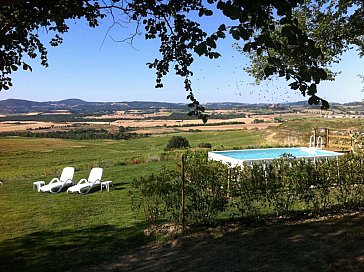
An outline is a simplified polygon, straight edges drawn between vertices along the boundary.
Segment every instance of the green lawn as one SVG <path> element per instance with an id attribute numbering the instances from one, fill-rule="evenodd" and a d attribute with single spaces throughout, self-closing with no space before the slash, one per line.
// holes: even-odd
<path id="1" fill-rule="evenodd" d="M 172 165 L 179 156 L 179 152 L 167 152 L 163 150 L 171 135 L 162 135 L 157 137 L 120 141 L 103 140 L 83 141 L 52 139 L 18 138 L 0 138 L 0 178 L 4 184 L 0 186 L 0 271 L 46 271 L 83 270 L 90 266 L 107 263 L 116 255 L 148 242 L 142 233 L 146 226 L 142 216 L 133 212 L 130 206 L 128 195 L 129 184 L 133 179 L 157 171 L 165 165 Z M 32 191 L 32 183 L 37 180 L 49 180 L 53 177 L 58 176 L 64 166 L 76 166 L 75 181 L 88 176 L 90 169 L 95 166 L 103 166 L 105 180 L 113 180 L 114 189 L 109 192 L 99 191 L 86 195 L 70 195 L 63 192 L 56 195 Z M 188 138 L 192 147 L 196 147 L 201 142 L 211 142 L 215 148 L 258 145 L 264 143 L 258 132 L 238 131 L 224 132 L 199 132 L 178 134 Z"/>
<path id="2" fill-rule="evenodd" d="M 80 171 L 76 173 L 76 178 L 80 177 L 84 177 L 85 172 L 95 166 L 101 166 L 105 168 L 131 163 L 136 160 L 142 162 L 156 160 L 165 160 L 176 159 L 181 152 L 164 152 L 163 150 L 172 135 L 161 135 L 159 136 L 129 140 L 113 141 L 115 140 L 90 140 L 84 141 L 53 139 L 23 138 L 0 138 L 0 157 L 1 179 L 5 180 L 22 179 L 31 177 L 36 178 L 42 176 L 50 176 L 57 175 L 64 166 L 73 166 Z M 216 132 L 197 132 L 183 133 L 177 134 L 185 137 L 189 140 L 191 147 L 195 147 L 202 142 L 211 142 L 214 148 L 232 148 L 236 146 L 242 146 L 261 145 L 266 143 L 256 130 L 252 132 L 246 131 L 218 131 Z"/>

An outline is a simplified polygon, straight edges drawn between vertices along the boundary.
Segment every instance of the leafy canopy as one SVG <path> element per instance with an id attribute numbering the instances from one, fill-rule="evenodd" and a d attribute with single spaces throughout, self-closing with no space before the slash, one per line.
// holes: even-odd
<path id="1" fill-rule="evenodd" d="M 196 56 L 204 56 L 212 59 L 220 57 L 218 43 L 229 35 L 236 40 L 238 49 L 252 57 L 252 65 L 247 71 L 258 79 L 265 79 L 274 76 L 285 77 L 292 89 L 300 91 L 304 96 L 309 96 L 309 104 L 321 104 L 323 108 L 328 108 L 329 104 L 317 95 L 317 86 L 321 81 L 330 79 L 333 75 L 327 68 L 332 62 L 339 61 L 340 54 L 349 48 L 350 44 L 357 44 L 363 54 L 363 2 L 359 0 L 258 0 L 252 1 L 234 0 L 136 0 L 132 1 L 120 0 L 56 0 L 52 1 L 42 0 L 0 0 L 0 31 L 1 35 L 0 46 L 0 90 L 8 90 L 12 85 L 10 75 L 20 67 L 25 70 L 32 70 L 25 58 L 40 58 L 42 65 L 47 66 L 47 51 L 38 34 L 42 29 L 55 35 L 48 41 L 52 47 L 62 43 L 62 34 L 68 31 L 67 20 L 85 18 L 91 27 L 96 27 L 102 18 L 109 16 L 116 22 L 134 22 L 137 28 L 134 33 L 143 32 L 146 39 L 159 39 L 161 57 L 146 64 L 156 70 L 156 87 L 163 87 L 162 78 L 172 70 L 184 79 L 185 90 L 189 93 L 186 98 L 190 100 L 191 114 L 207 121 L 203 108 L 193 94 L 191 65 Z M 199 24 L 205 17 L 214 17 L 218 20 L 224 20 L 211 34 Z"/>
<path id="2" fill-rule="evenodd" d="M 166 146 L 166 150 L 177 149 L 185 148 L 189 148 L 190 146 L 189 142 L 188 142 L 187 138 L 180 136 L 172 136 L 172 137 L 169 141 Z"/>

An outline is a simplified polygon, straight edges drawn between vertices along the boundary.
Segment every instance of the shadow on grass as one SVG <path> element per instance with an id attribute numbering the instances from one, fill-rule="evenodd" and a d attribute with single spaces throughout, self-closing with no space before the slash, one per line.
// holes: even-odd
<path id="1" fill-rule="evenodd" d="M 124 190 L 127 188 L 124 185 L 128 184 L 126 183 L 120 182 L 122 183 L 112 183 L 109 189 L 110 192 L 114 190 Z M 91 190 L 86 194 L 84 195 L 96 193 L 98 192 L 101 192 L 101 187 L 99 186 L 98 186 L 91 188 Z M 65 192 L 66 193 L 69 186 L 68 188 L 62 189 L 61 192 Z M 107 191 L 105 187 L 103 188 L 103 192 L 105 192 Z M 78 192 L 74 192 L 73 194 L 79 194 Z"/>
<path id="2" fill-rule="evenodd" d="M 125 185 L 129 184 L 125 182 L 119 182 L 114 184 L 113 184 L 111 188 L 110 186 L 110 190 L 124 190 L 126 189 Z"/>
<path id="3" fill-rule="evenodd" d="M 338 218 L 332 218 L 316 221 L 278 223 L 274 225 L 229 227 L 223 231 L 215 229 L 198 233 L 190 234 L 173 242 L 161 247 L 145 247 L 132 251 L 126 255 L 120 257 L 116 262 L 105 267 L 98 267 L 92 271 L 118 270 L 123 271 L 260 271 L 281 271 L 364 271 L 364 213 Z"/>
<path id="4" fill-rule="evenodd" d="M 0 243 L 0 271 L 65 271 L 84 270 L 95 265 L 106 264 L 115 257 L 122 254 L 131 249 L 142 245 L 147 242 L 142 230 L 146 226 L 136 226 L 128 228 L 120 228 L 109 225 L 103 225 L 87 228 L 77 229 L 58 231 L 41 231 L 32 233 L 22 237 L 6 240 Z"/>

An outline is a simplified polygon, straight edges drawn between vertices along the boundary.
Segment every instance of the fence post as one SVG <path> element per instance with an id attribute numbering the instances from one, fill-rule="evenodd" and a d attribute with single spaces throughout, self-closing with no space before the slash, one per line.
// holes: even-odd
<path id="1" fill-rule="evenodd" d="M 232 169 L 228 168 L 227 177 L 227 196 L 229 199 L 230 195 L 230 188 L 231 177 L 232 173 L 231 175 L 231 170 Z"/>
<path id="2" fill-rule="evenodd" d="M 182 231 L 184 234 L 185 230 L 185 205 L 184 201 L 185 195 L 184 197 L 185 185 L 185 155 L 182 155 L 181 158 L 181 179 L 182 183 L 181 198 L 181 203 L 182 209 L 181 213 L 182 227 Z"/>
<path id="3" fill-rule="evenodd" d="M 315 142 L 318 140 L 316 140 L 318 132 L 317 133 L 317 128 L 314 129 L 314 135 L 313 133 L 314 137 L 314 146 L 315 148 L 317 143 Z"/>

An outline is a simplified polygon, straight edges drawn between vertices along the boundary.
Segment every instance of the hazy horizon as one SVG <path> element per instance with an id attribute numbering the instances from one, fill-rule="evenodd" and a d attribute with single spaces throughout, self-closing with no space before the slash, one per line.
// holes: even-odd
<path id="1" fill-rule="evenodd" d="M 156 103 L 165 103 L 182 104 L 186 104 L 190 103 L 188 101 L 184 102 L 176 102 L 162 101 L 140 100 L 136 100 L 114 101 L 90 101 L 78 98 L 72 97 L 74 98 L 68 98 L 57 100 L 42 100 L 44 101 L 34 100 L 22 99 L 14 98 L 0 99 L 0 101 L 4 101 L 12 99 L 15 100 L 21 100 L 26 101 L 43 103 L 52 102 L 57 102 L 69 100 L 81 100 L 85 102 L 92 103 L 128 103 L 135 102 Z M 260 102 L 256 103 L 250 102 L 252 103 L 244 102 L 228 101 L 206 102 L 201 104 L 225 103 L 230 103 L 251 104 L 275 104 L 296 103 L 300 103 L 304 102 L 308 104 L 307 100 L 303 99 L 300 100 L 287 102 L 272 103 L 270 102 Z M 354 101 L 344 102 L 330 101 L 330 103 L 340 104 L 355 103 L 362 103 L 362 101 Z M 318 109 L 321 105 L 317 105 Z"/>

